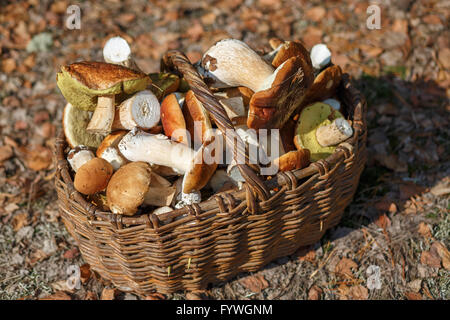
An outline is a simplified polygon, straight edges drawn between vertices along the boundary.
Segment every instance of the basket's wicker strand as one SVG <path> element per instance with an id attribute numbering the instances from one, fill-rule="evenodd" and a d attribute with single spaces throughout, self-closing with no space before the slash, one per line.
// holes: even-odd
<path id="1" fill-rule="evenodd" d="M 173 71 L 175 69 L 183 76 L 190 86 L 196 97 L 203 105 L 212 117 L 225 138 L 228 147 L 232 149 L 239 169 L 243 177 L 252 189 L 261 199 L 266 200 L 270 194 L 260 177 L 255 174 L 254 170 L 258 170 L 258 165 L 250 164 L 246 145 L 235 131 L 232 123 L 223 107 L 216 99 L 186 56 L 180 51 L 173 50 L 168 52 L 163 56 L 162 60 L 165 66 Z M 239 159 L 245 160 L 245 164 L 240 164 Z"/>
<path id="2" fill-rule="evenodd" d="M 338 224 L 345 208 L 350 202 L 356 190 L 366 159 L 366 104 L 364 99 L 350 83 L 348 75 L 344 75 L 338 93 L 347 116 L 352 122 L 355 134 L 347 141 L 339 145 L 332 155 L 303 169 L 279 173 L 271 179 L 264 181 L 265 188 L 270 191 L 270 196 L 265 199 L 254 193 L 250 188 L 250 183 L 245 183 L 243 189 L 219 193 L 197 205 L 189 206 L 157 216 L 153 213 L 126 217 L 99 210 L 74 189 L 72 176 L 66 158 L 68 150 L 63 131 L 56 137 L 56 149 L 57 171 L 55 182 L 61 216 L 69 232 L 76 240 L 84 260 L 103 277 L 111 281 L 121 290 L 146 295 L 156 290 L 162 293 L 171 293 L 181 290 L 203 290 L 211 283 L 223 282 L 242 272 L 255 272 L 275 259 L 292 254 L 300 247 L 315 243 L 321 238 L 327 229 Z M 258 206 L 258 214 L 249 214 L 255 211 Z"/>

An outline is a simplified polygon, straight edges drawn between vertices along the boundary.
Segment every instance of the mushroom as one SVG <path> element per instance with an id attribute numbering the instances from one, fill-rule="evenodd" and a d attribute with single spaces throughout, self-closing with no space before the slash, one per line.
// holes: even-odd
<path id="1" fill-rule="evenodd" d="M 115 111 L 115 96 L 121 94 L 131 94 L 145 89 L 151 80 L 146 74 L 118 65 L 101 62 L 80 62 L 61 67 L 61 71 L 57 75 L 57 84 L 63 95 L 74 107 L 89 111 L 95 111 L 86 129 L 90 133 L 108 134 L 111 130 Z"/>
<path id="2" fill-rule="evenodd" d="M 112 126 L 112 130 L 122 129 L 131 130 L 136 127 L 146 130 L 151 129 L 158 125 L 160 118 L 160 105 L 158 99 L 151 91 L 144 90 L 135 94 L 131 97 L 122 102 L 118 108 L 116 108 L 114 120 Z"/>
<path id="3" fill-rule="evenodd" d="M 81 193 L 86 195 L 90 195 L 94 194 L 103 190 L 107 187 L 109 181 L 113 173 L 113 168 L 110 163 L 105 160 L 101 158 L 93 158 L 82 165 L 76 172 L 74 179 L 74 185 L 75 189 Z"/>
<path id="4" fill-rule="evenodd" d="M 111 37 L 105 44 L 103 48 L 103 57 L 105 62 L 113 64 L 121 65 L 126 67 L 132 69 L 142 72 L 140 68 L 139 68 L 134 60 L 131 55 L 131 49 L 129 45 L 125 39 L 119 36 L 115 37 Z"/>
<path id="5" fill-rule="evenodd" d="M 159 206 L 166 206 L 170 205 L 175 195 L 176 189 L 170 182 L 161 176 L 152 171 L 151 174 L 151 180 L 150 187 L 145 196 L 144 203 L 148 205 Z"/>
<path id="6" fill-rule="evenodd" d="M 233 39 L 225 39 L 217 43 L 204 54 L 201 64 L 205 71 L 205 75 L 214 80 L 213 87 L 217 83 L 232 86 L 246 86 L 255 92 L 251 98 L 247 124 L 250 128 L 280 128 L 299 105 L 306 89 L 313 82 L 313 74 L 312 69 L 305 60 L 298 56 L 288 59 L 275 70 L 261 57 L 247 45 L 241 41 Z"/>
<path id="7" fill-rule="evenodd" d="M 92 159 L 95 158 L 95 154 L 86 146 L 80 145 L 72 149 L 68 152 L 67 159 L 71 167 L 74 171 L 75 172 L 77 172 L 80 167 L 87 162 Z"/>
<path id="8" fill-rule="evenodd" d="M 234 188 L 237 186 L 237 182 L 230 177 L 224 169 L 218 169 L 213 175 L 208 183 L 208 186 L 212 189 L 214 193 L 216 193 Z"/>
<path id="9" fill-rule="evenodd" d="M 341 107 L 341 105 L 340 101 L 339 101 L 335 99 L 329 98 L 330 99 L 326 99 L 321 102 L 331 105 L 330 106 L 334 109 L 339 111 Z"/>
<path id="10" fill-rule="evenodd" d="M 80 145 L 84 145 L 91 148 L 97 148 L 100 144 L 104 136 L 97 134 L 92 134 L 87 132 L 86 129 L 92 115 L 92 112 L 87 111 L 74 107 L 69 103 L 67 103 L 64 109 L 62 119 L 62 125 L 65 137 L 68 144 L 71 148 L 75 148 L 75 147 Z"/>
<path id="11" fill-rule="evenodd" d="M 294 142 L 298 149 L 308 149 L 311 154 L 311 161 L 316 161 L 327 157 L 334 152 L 337 144 L 349 138 L 352 134 L 351 128 L 347 121 L 343 117 L 341 113 L 325 103 L 318 102 L 304 108 L 301 113 L 296 128 L 296 134 Z M 338 118 L 342 118 L 336 124 Z M 327 145 L 332 142 L 334 145 Z M 328 144 L 323 146 L 321 143 Z"/>
<path id="12" fill-rule="evenodd" d="M 187 135 L 186 123 L 184 117 L 182 110 L 185 99 L 185 95 L 181 93 L 172 93 L 165 97 L 161 104 L 161 121 L 165 135 L 169 137 L 174 141 L 188 145 L 190 145 L 190 141 Z"/>
<path id="13" fill-rule="evenodd" d="M 335 95 L 338 86 L 341 80 L 342 76 L 342 71 L 340 67 L 336 65 L 334 65 L 325 69 L 317 75 L 312 84 L 307 91 L 302 103 L 302 107 L 314 102 L 321 101 L 325 99 L 329 98 Z"/>
<path id="14" fill-rule="evenodd" d="M 126 134 L 119 144 L 119 149 L 126 158 L 131 161 L 143 161 L 154 164 L 170 167 L 179 173 L 184 175 L 183 192 L 188 193 L 194 190 L 199 190 L 205 186 L 217 167 L 217 163 L 212 159 L 208 159 L 207 155 L 215 156 L 214 147 L 214 136 L 209 141 L 205 141 L 199 149 L 195 151 L 184 144 L 174 142 L 164 135 L 160 134 L 154 135 L 135 129 Z"/>
<path id="15" fill-rule="evenodd" d="M 331 53 L 327 46 L 324 44 L 317 44 L 312 47 L 310 54 L 312 65 L 316 70 L 320 70 L 325 67 L 331 63 Z"/>
<path id="16" fill-rule="evenodd" d="M 156 96 L 159 101 L 160 101 L 165 97 L 170 94 L 175 92 L 179 89 L 180 83 L 180 79 L 176 74 L 170 73 L 160 72 L 162 73 L 152 73 L 148 75 L 152 81 L 152 85 L 151 90 Z"/>
<path id="17" fill-rule="evenodd" d="M 105 138 L 97 149 L 96 154 L 97 157 L 102 158 L 108 161 L 113 167 L 114 171 L 118 170 L 118 169 L 129 161 L 123 157 L 118 148 L 118 145 L 123 136 L 129 131 L 121 130 L 120 131 L 116 131 L 110 134 Z"/>
<path id="18" fill-rule="evenodd" d="M 310 54 L 306 48 L 299 42 L 293 41 L 286 41 L 276 49 L 277 53 L 276 54 L 271 62 L 274 67 L 277 68 L 283 63 L 290 58 L 298 56 L 308 64 L 306 65 L 312 66 L 311 57 L 310 59 Z"/>
<path id="19" fill-rule="evenodd" d="M 296 150 L 288 152 L 275 159 L 273 163 L 278 169 L 280 171 L 288 171 L 296 169 L 300 169 L 306 167 L 310 162 L 310 151 L 307 149 L 299 149 L 301 150 Z"/>
<path id="20" fill-rule="evenodd" d="M 197 98 L 192 90 L 189 90 L 186 94 L 185 98 L 185 102 L 182 110 L 186 125 L 186 128 L 190 135 L 193 145 L 194 149 L 198 149 L 204 142 L 211 138 L 211 131 L 212 127 L 210 119 L 209 112 L 204 108 L 202 104 Z"/>
<path id="21" fill-rule="evenodd" d="M 195 190 L 187 193 L 183 192 L 183 178 L 179 178 L 175 183 L 176 190 L 176 194 L 174 199 L 172 203 L 175 209 L 179 209 L 187 205 L 191 205 L 195 203 L 200 203 L 201 201 L 201 194 L 200 192 Z"/>

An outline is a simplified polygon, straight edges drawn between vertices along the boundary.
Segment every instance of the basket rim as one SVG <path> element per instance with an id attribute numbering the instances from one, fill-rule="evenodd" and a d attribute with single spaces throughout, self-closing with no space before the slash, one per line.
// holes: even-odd
<path id="1" fill-rule="evenodd" d="M 83 195 L 76 190 L 71 176 L 68 162 L 64 154 L 64 151 L 67 145 L 63 129 L 60 129 L 55 141 L 55 154 L 57 164 L 55 182 L 59 180 L 66 184 L 68 192 L 67 196 L 77 202 L 89 215 L 90 219 L 98 219 L 116 224 L 133 226 L 140 225 L 152 225 L 154 229 L 158 229 L 160 220 L 175 218 L 187 214 L 194 220 L 198 212 L 209 210 L 217 207 L 217 197 L 232 198 L 238 202 L 257 203 L 254 198 L 246 187 L 246 182 L 243 183 L 244 187 L 238 190 L 234 189 L 214 194 L 207 199 L 198 204 L 191 205 L 162 214 L 158 215 L 151 213 L 146 213 L 135 216 L 128 216 L 116 214 L 109 211 L 101 211 L 93 204 L 87 201 Z M 269 180 L 263 181 L 267 188 L 284 187 L 288 185 L 296 184 L 297 181 L 317 174 L 322 175 L 327 174 L 330 166 L 335 164 L 343 159 L 349 158 L 358 146 L 358 138 L 365 133 L 366 128 L 365 117 L 366 101 L 363 95 L 353 86 L 347 73 L 343 73 L 341 82 L 338 91 L 338 95 L 342 95 L 344 90 L 348 92 L 352 100 L 354 106 L 352 114 L 349 114 L 353 119 L 351 124 L 354 131 L 353 137 L 338 145 L 333 153 L 325 159 L 310 163 L 310 165 L 304 168 L 285 172 L 279 172 Z"/>

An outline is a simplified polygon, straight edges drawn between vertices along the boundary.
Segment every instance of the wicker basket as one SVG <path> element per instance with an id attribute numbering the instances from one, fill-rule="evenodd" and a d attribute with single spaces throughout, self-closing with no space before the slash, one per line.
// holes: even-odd
<path id="1" fill-rule="evenodd" d="M 354 134 L 351 139 L 339 145 L 334 153 L 326 159 L 313 163 L 306 168 L 289 172 L 280 172 L 272 179 L 263 182 L 248 165 L 242 165 L 240 169 L 247 182 L 241 190 L 220 193 L 197 205 L 192 205 L 165 214 L 165 218 L 185 217 L 162 226 L 157 215 L 150 214 L 128 217 L 100 211 L 75 190 L 65 155 L 68 150 L 63 132 L 56 139 L 57 174 L 55 180 L 61 215 L 67 229 L 76 240 L 84 260 L 103 277 L 113 282 L 119 289 L 145 295 L 155 291 L 169 293 L 181 290 L 195 291 L 205 289 L 209 284 L 225 281 L 242 272 L 256 271 L 275 259 L 292 254 L 300 247 L 318 242 L 328 228 L 338 224 L 346 206 L 351 202 L 366 160 L 366 106 L 364 98 L 350 83 L 348 74 L 344 74 L 338 91 L 345 110 L 352 123 Z M 232 127 L 230 120 L 184 55 L 179 52 L 169 52 L 163 60 L 163 65 L 184 75 L 197 97 L 208 110 L 221 130 Z"/>

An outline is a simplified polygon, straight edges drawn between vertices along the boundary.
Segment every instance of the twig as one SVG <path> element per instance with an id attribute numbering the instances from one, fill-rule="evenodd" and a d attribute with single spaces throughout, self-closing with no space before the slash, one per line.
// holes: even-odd
<path id="1" fill-rule="evenodd" d="M 323 268 L 333 254 L 335 253 L 336 249 L 335 247 L 330 253 L 323 263 L 319 265 L 318 269 L 317 269 L 310 275 L 310 279 L 312 279 L 317 273 L 318 272 Z"/>

